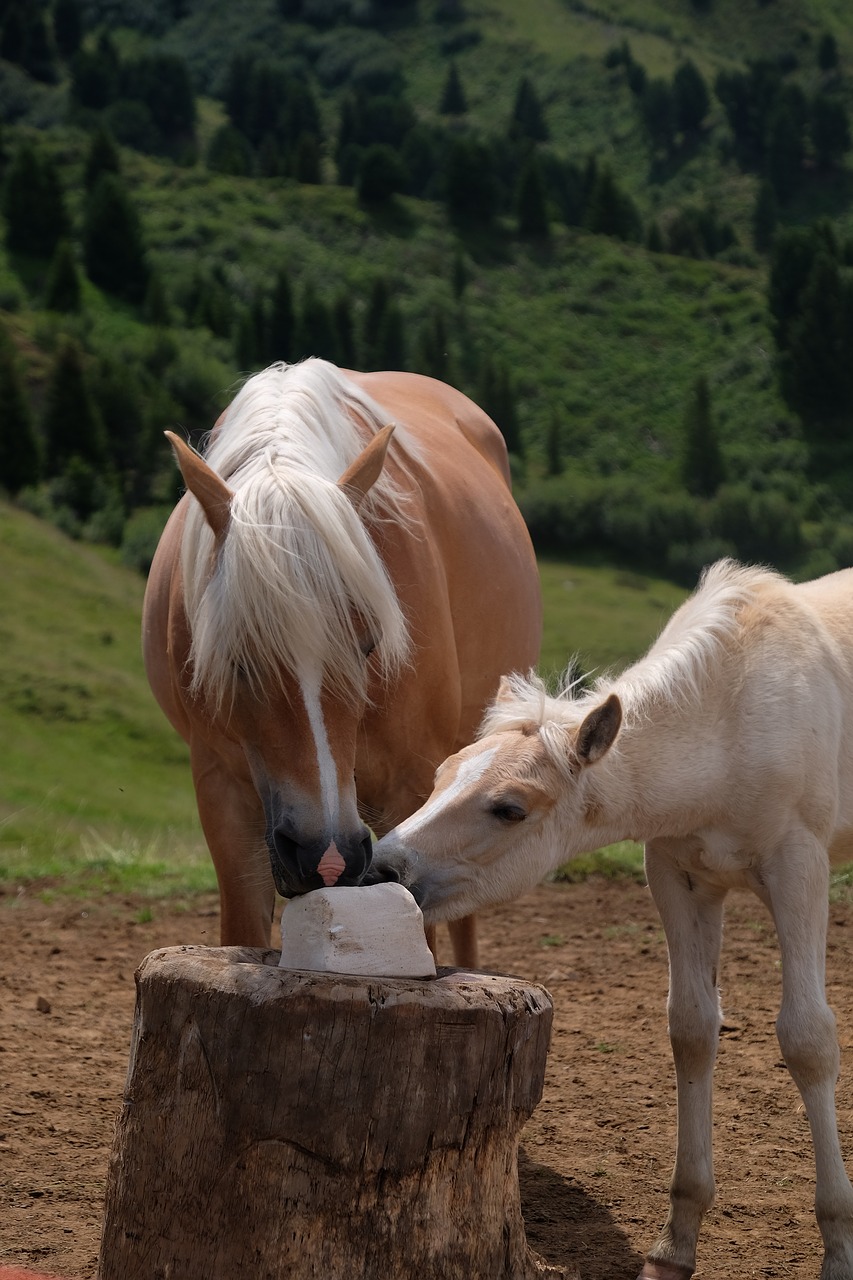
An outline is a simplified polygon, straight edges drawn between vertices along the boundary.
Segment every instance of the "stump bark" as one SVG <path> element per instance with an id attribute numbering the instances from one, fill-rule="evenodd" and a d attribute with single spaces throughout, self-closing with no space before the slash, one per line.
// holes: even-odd
<path id="1" fill-rule="evenodd" d="M 137 997 L 127 1084 L 110 1160 L 98 1280 L 308 1280 L 530 1280 L 565 1274 L 540 1262 L 526 1244 L 516 1169 L 519 1132 L 541 1097 L 553 1009 L 546 990 L 505 976 L 441 969 L 436 980 L 369 978 L 278 969 L 279 952 L 237 948 L 179 947 L 152 952 L 137 972 Z"/>

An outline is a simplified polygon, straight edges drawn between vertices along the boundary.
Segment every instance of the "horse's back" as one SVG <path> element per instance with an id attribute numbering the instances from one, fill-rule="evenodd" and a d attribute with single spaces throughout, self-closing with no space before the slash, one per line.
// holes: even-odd
<path id="1" fill-rule="evenodd" d="M 498 427 L 483 410 L 457 389 L 428 376 L 403 372 L 386 371 L 367 373 L 347 373 L 361 388 L 418 435 L 429 430 L 429 424 L 440 424 L 439 429 L 447 444 L 449 426 L 459 438 L 457 443 L 461 446 L 463 442 L 483 458 L 498 474 L 506 486 L 510 486 L 510 472 L 505 440 Z"/>

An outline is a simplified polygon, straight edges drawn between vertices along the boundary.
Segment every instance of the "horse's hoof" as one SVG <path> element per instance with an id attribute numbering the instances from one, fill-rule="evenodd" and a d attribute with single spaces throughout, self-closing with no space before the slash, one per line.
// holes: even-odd
<path id="1" fill-rule="evenodd" d="M 693 1268 L 677 1264 L 655 1261 L 647 1258 L 636 1280 L 689 1280 L 693 1273 Z"/>

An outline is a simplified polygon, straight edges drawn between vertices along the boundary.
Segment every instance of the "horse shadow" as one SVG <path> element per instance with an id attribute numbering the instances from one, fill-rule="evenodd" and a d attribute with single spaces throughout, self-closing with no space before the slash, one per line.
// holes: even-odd
<path id="1" fill-rule="evenodd" d="M 531 1159 L 522 1146 L 519 1150 L 518 1167 L 521 1202 L 526 1236 L 529 1246 L 547 1263 L 568 1268 L 576 1267 L 581 1280 L 618 1280 L 637 1275 L 643 1264 L 643 1259 L 603 1205 L 591 1197 L 578 1183 Z"/>

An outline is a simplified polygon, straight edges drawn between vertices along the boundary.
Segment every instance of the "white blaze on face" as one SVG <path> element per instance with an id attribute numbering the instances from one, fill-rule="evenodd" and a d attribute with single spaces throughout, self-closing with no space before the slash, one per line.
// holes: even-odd
<path id="1" fill-rule="evenodd" d="M 493 745 L 474 755 L 470 756 L 461 763 L 453 780 L 439 794 L 432 797 L 423 807 L 397 827 L 396 833 L 402 840 L 410 839 L 448 808 L 483 776 L 497 753 L 498 747 Z"/>
<path id="2" fill-rule="evenodd" d="M 331 750 L 322 710 L 321 692 L 322 686 L 322 671 L 312 668 L 301 671 L 300 686 L 315 745 L 319 773 L 321 799 L 323 810 L 332 831 L 336 830 L 339 814 L 339 795 L 336 765 Z"/>

